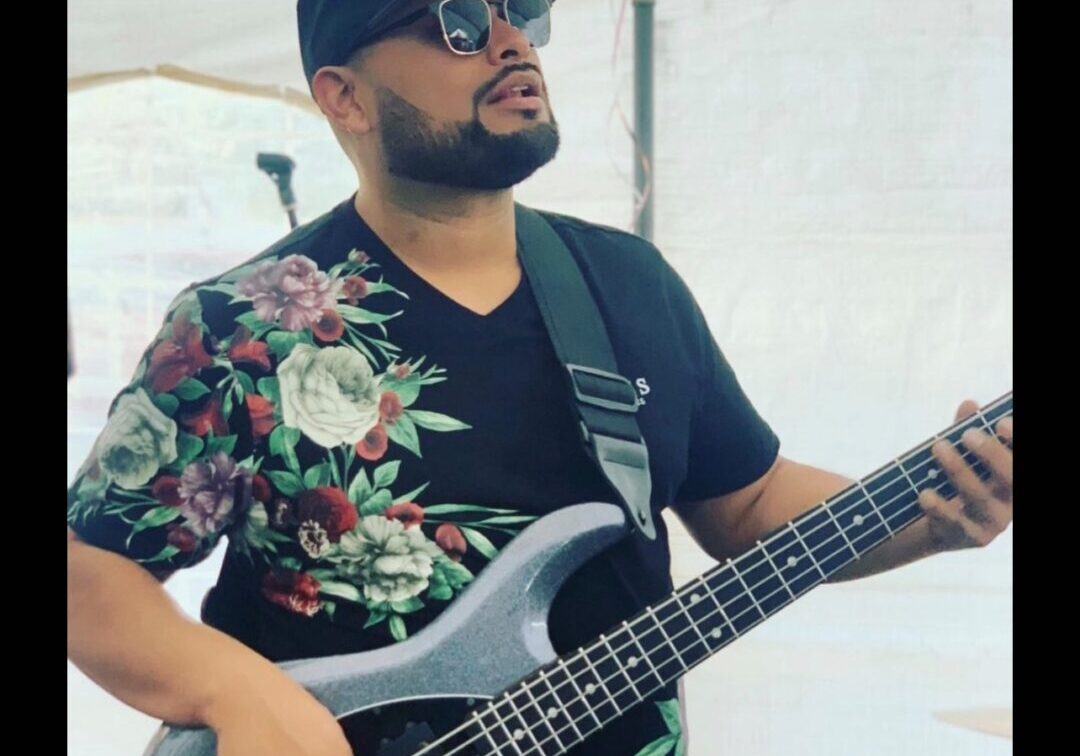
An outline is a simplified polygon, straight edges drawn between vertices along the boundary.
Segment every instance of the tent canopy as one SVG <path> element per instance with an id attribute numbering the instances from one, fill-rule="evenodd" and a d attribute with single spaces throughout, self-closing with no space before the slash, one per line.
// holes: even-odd
<path id="1" fill-rule="evenodd" d="M 296 33 L 295 0 L 75 0 L 68 4 L 68 92 L 136 77 L 155 75 L 254 95 L 281 98 L 300 106 L 314 110 L 302 71 Z"/>

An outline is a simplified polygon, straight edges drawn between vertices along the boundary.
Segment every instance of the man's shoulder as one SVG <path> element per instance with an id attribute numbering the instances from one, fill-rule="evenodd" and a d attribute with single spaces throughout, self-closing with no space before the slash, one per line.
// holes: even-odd
<path id="1" fill-rule="evenodd" d="M 202 281 L 194 282 L 184 291 L 190 291 L 236 280 L 266 260 L 279 259 L 292 253 L 298 252 L 318 246 L 318 237 L 329 231 L 339 207 L 335 207 L 312 221 L 299 225 L 286 235 L 250 258 L 216 275 Z"/>
<path id="2" fill-rule="evenodd" d="M 633 263 L 654 267 L 662 263 L 663 258 L 658 248 L 647 239 L 623 229 L 590 221 L 574 216 L 537 208 L 538 213 L 549 222 L 563 240 L 582 260 L 601 265 L 616 262 L 622 265 Z"/>

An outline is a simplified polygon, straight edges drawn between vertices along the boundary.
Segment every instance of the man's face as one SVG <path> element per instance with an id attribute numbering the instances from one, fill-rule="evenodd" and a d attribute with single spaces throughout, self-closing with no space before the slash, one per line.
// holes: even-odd
<path id="1" fill-rule="evenodd" d="M 505 189 L 522 181 L 555 156 L 560 141 L 536 53 L 522 33 L 505 22 L 492 6 L 493 26 L 486 50 L 469 56 L 456 55 L 446 45 L 438 18 L 430 14 L 372 45 L 359 67 L 372 88 L 375 127 L 389 174 L 422 182 L 473 189 Z M 426 6 L 427 2 L 408 2 L 395 19 Z"/>

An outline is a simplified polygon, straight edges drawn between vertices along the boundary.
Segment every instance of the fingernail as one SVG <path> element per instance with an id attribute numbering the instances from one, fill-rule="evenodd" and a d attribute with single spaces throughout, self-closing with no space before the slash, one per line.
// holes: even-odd
<path id="1" fill-rule="evenodd" d="M 967 430 L 961 435 L 965 445 L 972 449 L 977 448 L 983 444 L 987 438 L 985 434 L 978 430 L 972 428 Z"/>

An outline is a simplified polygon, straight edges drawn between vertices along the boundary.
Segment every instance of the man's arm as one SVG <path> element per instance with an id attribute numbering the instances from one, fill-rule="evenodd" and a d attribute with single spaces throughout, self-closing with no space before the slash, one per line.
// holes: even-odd
<path id="1" fill-rule="evenodd" d="M 117 698 L 153 717 L 178 724 L 205 725 L 217 731 L 220 756 L 258 753 L 267 756 L 334 756 L 351 752 L 342 732 L 330 712 L 275 665 L 226 634 L 188 619 L 174 604 L 158 581 L 144 568 L 125 557 L 85 544 L 69 527 L 67 550 L 68 656 L 88 676 Z"/>
<path id="2" fill-rule="evenodd" d="M 674 510 L 695 540 L 708 554 L 719 561 L 735 557 L 751 548 L 767 534 L 849 486 L 855 481 L 843 476 L 790 460 L 780 456 L 769 471 L 755 482 L 730 494 L 702 501 L 677 505 Z M 919 520 L 896 537 L 835 573 L 827 582 L 837 582 L 865 576 L 897 567 L 931 554 L 924 520 Z"/>
<path id="3" fill-rule="evenodd" d="M 983 435 L 981 444 L 972 443 L 974 452 L 994 474 L 989 481 L 981 481 L 972 469 L 949 444 L 936 445 L 932 452 L 958 491 L 958 497 L 948 501 L 928 490 L 920 493 L 919 502 L 926 515 L 891 539 L 831 576 L 828 582 L 840 582 L 886 571 L 942 551 L 987 545 L 1012 521 L 1012 417 L 1000 421 L 996 432 L 1002 441 Z M 701 501 L 675 505 L 674 510 L 696 541 L 711 556 L 720 561 L 740 555 L 769 533 L 851 485 L 854 481 L 846 477 L 778 456 L 771 469 L 755 482 L 730 494 Z M 957 414 L 958 421 L 978 408 L 976 403 L 964 402 Z"/>

